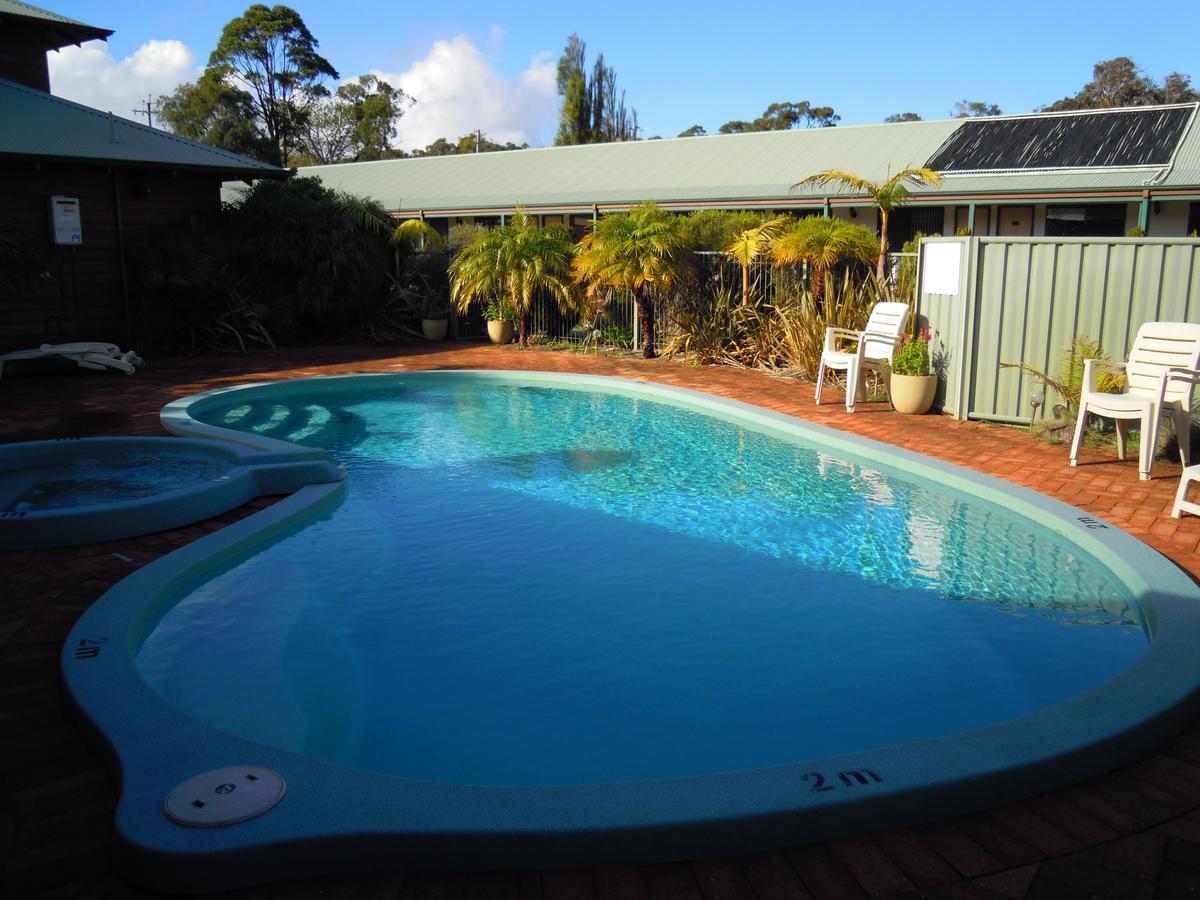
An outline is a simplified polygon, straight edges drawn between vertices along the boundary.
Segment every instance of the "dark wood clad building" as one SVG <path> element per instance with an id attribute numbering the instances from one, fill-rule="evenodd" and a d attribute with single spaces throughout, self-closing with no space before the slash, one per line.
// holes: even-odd
<path id="1" fill-rule="evenodd" d="M 0 351 L 66 340 L 93 340 L 129 344 L 137 338 L 129 306 L 128 244 L 139 232 L 218 212 L 223 181 L 288 176 L 288 171 L 195 142 L 50 95 L 46 53 L 72 43 L 106 36 L 110 33 L 13 0 L 0 0 Z"/>

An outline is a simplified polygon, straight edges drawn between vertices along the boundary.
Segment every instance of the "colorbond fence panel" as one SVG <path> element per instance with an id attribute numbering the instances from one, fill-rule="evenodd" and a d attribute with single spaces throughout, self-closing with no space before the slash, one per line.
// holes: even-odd
<path id="1" fill-rule="evenodd" d="M 1003 368 L 1000 364 L 1024 362 L 1058 375 L 1062 353 L 1078 334 L 1100 342 L 1110 357 L 1123 358 L 1138 327 L 1145 321 L 1200 321 L 1200 239 L 1103 238 L 988 238 L 925 238 L 918 270 L 917 313 L 934 330 L 934 350 L 942 362 L 943 383 L 939 395 L 943 410 L 957 417 L 1027 422 L 1032 410 L 1029 400 L 1042 389 L 1020 370 Z M 929 253 L 929 247 L 940 244 L 960 247 L 959 293 L 939 293 L 926 287 L 948 290 L 944 260 L 949 248 Z M 1039 415 L 1060 401 L 1054 395 L 1045 397 Z"/>

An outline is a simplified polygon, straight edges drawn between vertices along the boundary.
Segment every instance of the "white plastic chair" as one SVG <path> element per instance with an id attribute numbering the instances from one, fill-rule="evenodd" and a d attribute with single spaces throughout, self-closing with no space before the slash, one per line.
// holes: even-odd
<path id="1" fill-rule="evenodd" d="M 63 358 L 73 361 L 83 368 L 98 370 L 111 368 L 131 375 L 145 363 L 134 351 L 122 352 L 117 345 L 99 342 L 78 342 L 60 344 L 42 344 L 39 348 L 0 354 L 0 377 L 2 377 L 4 364 L 8 362 L 23 361 L 48 358 Z"/>
<path id="2" fill-rule="evenodd" d="M 1086 360 L 1078 419 L 1070 453 L 1070 464 L 1076 467 L 1089 413 L 1114 420 L 1117 431 L 1118 457 L 1125 460 L 1126 437 L 1129 421 L 1140 421 L 1139 475 L 1142 480 L 1149 480 L 1155 451 L 1160 417 L 1167 416 L 1174 421 L 1182 464 L 1186 467 L 1190 462 L 1190 421 L 1192 396 L 1196 374 L 1200 369 L 1200 324 L 1177 322 L 1149 322 L 1139 328 L 1126 362 L 1110 365 L 1098 360 Z M 1122 393 L 1112 394 L 1096 391 L 1097 368 L 1105 365 L 1125 371 L 1126 386 Z"/>
<path id="3" fill-rule="evenodd" d="M 903 334 L 909 315 L 908 304 L 903 302 L 880 302 L 874 306 L 865 329 L 861 332 L 833 327 L 826 328 L 824 348 L 820 362 L 816 386 L 815 403 L 820 405 L 826 369 L 846 372 L 846 412 L 854 412 L 856 397 L 864 392 L 863 371 L 880 371 L 882 364 L 890 360 Z M 849 343 L 857 344 L 852 350 L 844 347 Z"/>

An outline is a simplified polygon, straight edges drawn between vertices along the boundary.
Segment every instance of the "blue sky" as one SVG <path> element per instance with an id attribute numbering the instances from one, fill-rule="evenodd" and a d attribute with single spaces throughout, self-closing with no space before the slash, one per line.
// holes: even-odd
<path id="1" fill-rule="evenodd" d="M 941 14 L 903 3 L 813 4 L 765 2 L 736 4 L 660 2 L 556 3 L 408 3 L 347 0 L 337 3 L 298 0 L 295 5 L 319 41 L 321 50 L 345 78 L 372 70 L 390 75 L 418 97 L 411 119 L 402 126 L 402 143 L 419 142 L 439 129 L 467 131 L 475 120 L 495 137 L 521 136 L 535 144 L 551 139 L 556 101 L 547 80 L 568 33 L 576 32 L 614 67 L 648 134 L 672 136 L 695 122 L 714 132 L 724 120 L 756 117 L 772 101 L 805 99 L 837 109 L 844 124 L 877 122 L 890 113 L 913 110 L 926 118 L 946 117 L 957 99 L 998 103 L 1005 112 L 1024 112 L 1077 90 L 1088 79 L 1096 60 L 1131 55 L 1155 78 L 1177 69 L 1200 79 L 1200 2 L 1169 2 L 1139 7 L 1124 3 L 945 3 Z M 80 2 L 76 0 L 38 0 L 56 11 L 115 30 L 106 52 L 102 44 L 52 62 L 54 92 L 122 113 L 139 88 L 161 93 L 203 65 L 225 22 L 244 11 L 247 2 Z"/>

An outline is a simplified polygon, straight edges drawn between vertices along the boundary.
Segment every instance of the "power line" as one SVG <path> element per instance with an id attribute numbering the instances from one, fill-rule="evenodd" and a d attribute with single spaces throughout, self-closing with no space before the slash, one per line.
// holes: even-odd
<path id="1" fill-rule="evenodd" d="M 161 113 L 160 107 L 157 102 L 153 100 L 152 96 L 148 94 L 144 102 L 144 106 L 134 109 L 133 114 L 146 117 L 148 126 L 153 128 L 154 116 Z"/>

